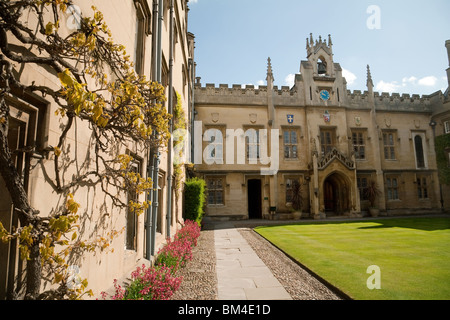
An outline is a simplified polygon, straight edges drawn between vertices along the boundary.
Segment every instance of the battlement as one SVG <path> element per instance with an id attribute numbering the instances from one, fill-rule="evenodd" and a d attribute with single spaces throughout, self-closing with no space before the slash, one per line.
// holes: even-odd
<path id="1" fill-rule="evenodd" d="M 378 98 L 381 100 L 386 99 L 394 100 L 395 99 L 407 100 L 411 102 L 418 101 L 416 100 L 423 101 L 427 100 L 429 99 L 431 95 L 427 95 L 411 94 L 406 93 L 400 94 L 400 93 L 378 92 L 374 92 L 374 95 L 375 99 Z M 351 90 L 347 90 L 348 97 L 356 97 L 364 95 L 365 96 L 369 94 L 367 90 L 366 89 L 363 93 L 361 90 L 355 90 L 352 92 Z"/>
<path id="2" fill-rule="evenodd" d="M 382 92 L 374 92 L 374 101 L 376 108 L 380 110 L 399 111 L 429 112 L 431 111 L 430 95 L 408 94 Z M 347 90 L 348 107 L 363 107 L 365 103 L 368 103 L 369 99 L 369 91 L 354 90 L 353 92 Z"/>
<path id="3" fill-rule="evenodd" d="M 212 94 L 219 94 L 225 91 L 231 94 L 236 93 L 244 94 L 251 93 L 258 94 L 263 93 L 267 93 L 267 85 L 261 85 L 257 86 L 253 85 L 249 85 L 233 84 L 231 87 L 227 84 L 219 84 L 219 85 L 208 83 L 204 86 L 199 83 L 195 83 L 195 89 Z M 291 90 L 289 86 L 281 86 L 280 89 L 277 85 L 273 87 L 273 92 L 279 95 L 285 95 L 287 94 L 291 96 L 294 95 L 295 92 Z"/>
<path id="4" fill-rule="evenodd" d="M 218 85 L 209 83 L 203 86 L 199 83 L 195 83 L 195 99 L 197 103 L 214 103 L 218 98 L 221 103 L 259 105 L 267 104 L 268 92 L 268 87 L 265 85 L 256 86 L 252 85 L 247 85 L 233 84 L 231 87 L 227 84 L 220 84 Z M 272 94 L 275 99 L 280 98 L 290 98 L 296 95 L 296 91 L 291 90 L 289 86 L 274 86 L 273 89 Z"/>

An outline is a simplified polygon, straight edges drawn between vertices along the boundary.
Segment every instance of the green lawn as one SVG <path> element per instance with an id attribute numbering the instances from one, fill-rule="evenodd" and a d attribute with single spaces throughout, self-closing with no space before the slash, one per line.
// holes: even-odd
<path id="1" fill-rule="evenodd" d="M 338 288 L 354 299 L 364 300 L 377 299 L 385 300 L 398 299 L 450 299 L 450 218 L 404 218 L 352 221 L 305 223 L 277 226 L 263 226 L 255 228 L 255 230 L 289 255 Z M 368 289 L 367 280 L 372 275 L 367 273 L 367 268 L 373 264 L 380 268 L 381 289 Z"/>

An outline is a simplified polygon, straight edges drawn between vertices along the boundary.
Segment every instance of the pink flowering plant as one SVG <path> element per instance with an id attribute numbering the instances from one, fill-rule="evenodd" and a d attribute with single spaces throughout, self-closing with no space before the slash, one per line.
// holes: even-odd
<path id="1" fill-rule="evenodd" d="M 120 285 L 117 280 L 114 280 L 115 293 L 112 297 L 113 300 L 168 300 L 179 287 L 182 281 L 182 277 L 177 277 L 176 273 L 180 268 L 185 266 L 187 262 L 192 259 L 192 250 L 197 244 L 197 240 L 200 235 L 200 228 L 197 223 L 187 220 L 182 228 L 177 232 L 172 240 L 168 239 L 166 244 L 158 253 L 154 267 L 139 267 L 131 274 L 132 282 L 125 289 Z M 107 297 L 107 293 L 102 293 L 103 300 Z"/>
<path id="2" fill-rule="evenodd" d="M 165 266 L 171 269 L 173 273 L 177 272 L 181 268 L 185 266 L 187 262 L 192 259 L 192 250 L 197 244 L 197 240 L 200 235 L 200 228 L 197 223 L 189 220 L 187 220 L 183 228 L 178 231 L 173 240 L 167 239 L 167 245 L 161 249 L 158 253 L 155 264 Z"/>
<path id="3" fill-rule="evenodd" d="M 172 275 L 172 271 L 168 268 L 164 266 L 155 268 L 143 266 L 137 268 L 131 275 L 133 280 L 129 286 L 126 289 L 122 287 L 115 281 L 115 286 L 116 292 L 112 300 L 168 300 L 179 287 L 183 278 Z"/>
<path id="4" fill-rule="evenodd" d="M 190 243 L 193 248 L 197 245 L 197 239 L 199 238 L 200 234 L 200 228 L 197 222 L 189 220 L 186 220 L 184 227 L 178 231 L 174 238 L 178 241 L 182 241 L 184 239 Z"/>

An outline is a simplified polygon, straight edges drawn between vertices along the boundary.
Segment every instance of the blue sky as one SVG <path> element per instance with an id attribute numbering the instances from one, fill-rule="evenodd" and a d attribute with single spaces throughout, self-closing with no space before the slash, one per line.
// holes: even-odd
<path id="1" fill-rule="evenodd" d="M 291 85 L 294 73 L 299 73 L 300 61 L 306 59 L 306 39 L 311 32 L 316 40 L 320 34 L 325 39 L 331 34 L 333 44 L 334 62 L 339 63 L 344 70 L 349 90 L 366 90 L 366 65 L 370 65 L 376 91 L 418 94 L 428 94 L 447 88 L 446 68 L 450 67 L 444 42 L 450 38 L 450 0 L 407 1 L 399 0 L 343 0 L 339 1 L 323 0 L 308 1 L 296 0 L 190 0 L 189 24 L 188 28 L 196 37 L 195 59 L 197 63 L 197 73 L 202 83 L 229 84 L 265 84 L 268 56 L 272 61 L 276 86 Z"/>

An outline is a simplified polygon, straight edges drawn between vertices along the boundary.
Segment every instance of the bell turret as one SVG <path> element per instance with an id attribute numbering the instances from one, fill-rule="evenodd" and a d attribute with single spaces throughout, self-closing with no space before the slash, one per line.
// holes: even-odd
<path id="1" fill-rule="evenodd" d="M 318 64 L 318 74 L 320 75 L 325 74 L 327 73 L 326 64 L 325 62 L 319 61 Z"/>
<path id="2" fill-rule="evenodd" d="M 307 55 L 309 61 L 314 67 L 314 71 L 315 75 L 326 76 L 334 76 L 332 45 L 331 35 L 328 35 L 328 41 L 319 36 L 318 40 L 314 40 L 312 34 L 310 34 L 310 37 L 306 39 L 306 43 Z"/>

